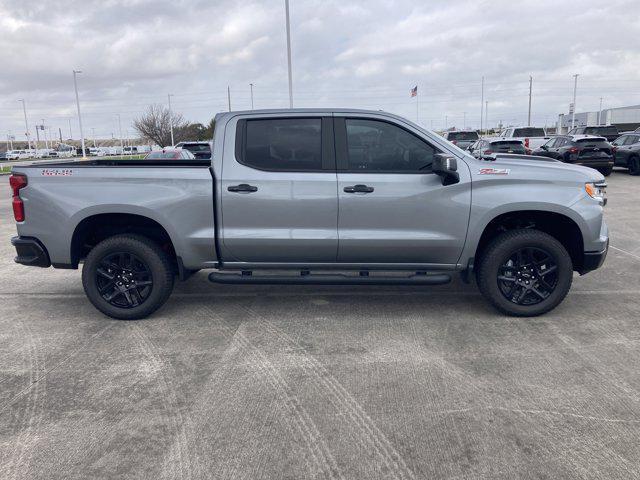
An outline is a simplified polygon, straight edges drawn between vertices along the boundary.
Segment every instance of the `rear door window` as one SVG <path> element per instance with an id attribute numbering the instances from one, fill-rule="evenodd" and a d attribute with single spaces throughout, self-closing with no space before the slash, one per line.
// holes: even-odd
<path id="1" fill-rule="evenodd" d="M 402 173 L 409 172 L 430 173 L 435 154 L 440 153 L 437 149 L 411 133 L 398 126 L 382 121 L 363 119 L 345 119 L 346 129 L 348 171 L 361 172 L 395 172 Z"/>
<path id="2" fill-rule="evenodd" d="M 261 170 L 288 171 L 322 171 L 322 118 L 288 118 L 284 119 L 274 118 L 271 119 L 247 120 L 244 126 L 244 140 L 240 160 L 244 165 Z"/>

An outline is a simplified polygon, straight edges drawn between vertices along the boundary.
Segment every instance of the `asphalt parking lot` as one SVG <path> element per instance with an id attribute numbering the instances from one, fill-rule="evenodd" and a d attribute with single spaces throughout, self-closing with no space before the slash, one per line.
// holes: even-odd
<path id="1" fill-rule="evenodd" d="M 170 478 L 254 479 L 590 478 L 640 478 L 640 179 L 617 171 L 610 177 L 607 213 L 612 247 L 603 269 L 576 279 L 566 302 L 548 315 L 531 319 L 507 318 L 491 309 L 473 287 L 456 282 L 450 287 L 339 287 L 225 286 L 209 284 L 203 271 L 177 287 L 168 304 L 150 319 L 133 322 L 113 321 L 101 315 L 85 300 L 78 271 L 27 268 L 14 264 L 10 237 L 15 234 L 8 187 L 4 188 L 0 212 L 0 479 Z"/>

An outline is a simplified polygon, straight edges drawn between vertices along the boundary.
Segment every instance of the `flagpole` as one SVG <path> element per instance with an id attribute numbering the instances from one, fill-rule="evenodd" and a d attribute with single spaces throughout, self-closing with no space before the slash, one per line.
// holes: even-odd
<path id="1" fill-rule="evenodd" d="M 420 123 L 419 122 L 419 92 L 418 85 L 416 82 L 416 124 Z"/>

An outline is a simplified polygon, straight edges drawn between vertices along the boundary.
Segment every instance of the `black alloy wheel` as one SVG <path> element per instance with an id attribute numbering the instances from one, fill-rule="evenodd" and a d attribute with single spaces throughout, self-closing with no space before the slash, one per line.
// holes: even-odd
<path id="1" fill-rule="evenodd" d="M 558 281 L 558 266 L 552 255 L 542 248 L 526 247 L 516 250 L 499 268 L 497 280 L 500 290 L 506 299 L 518 305 L 535 305 L 548 298 L 556 288 Z"/>
<path id="2" fill-rule="evenodd" d="M 147 264 L 134 254 L 127 252 L 117 252 L 108 254 L 100 260 L 95 276 L 96 286 L 103 299 L 113 306 L 121 308 L 132 308 L 143 304 L 149 297 L 153 289 L 153 276 Z"/>

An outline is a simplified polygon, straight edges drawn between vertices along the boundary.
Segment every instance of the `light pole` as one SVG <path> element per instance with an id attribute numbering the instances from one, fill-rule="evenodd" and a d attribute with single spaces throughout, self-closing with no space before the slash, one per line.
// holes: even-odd
<path id="1" fill-rule="evenodd" d="M 228 101 L 228 110 L 230 113 L 231 109 L 231 99 L 230 90 L 230 86 L 227 87 Z"/>
<path id="2" fill-rule="evenodd" d="M 528 113 L 528 121 L 527 125 L 531 127 L 531 113 L 532 93 L 532 76 L 530 76 L 529 83 L 529 94 Z"/>
<path id="3" fill-rule="evenodd" d="M 254 109 L 254 105 L 253 88 L 253 83 L 249 83 L 250 87 L 251 107 L 251 111 L 252 110 Z"/>
<path id="4" fill-rule="evenodd" d="M 489 126 L 488 117 L 488 101 L 489 100 L 485 101 L 485 116 L 486 130 L 488 131 Z"/>
<path id="5" fill-rule="evenodd" d="M 170 127 L 171 143 L 172 147 L 175 145 L 174 140 L 173 121 L 173 117 L 171 105 L 171 98 L 174 94 L 168 94 L 168 98 L 169 118 Z"/>
<path id="6" fill-rule="evenodd" d="M 68 118 L 69 128 L 69 139 L 72 140 L 72 132 L 71 117 Z"/>
<path id="7" fill-rule="evenodd" d="M 573 75 L 574 79 L 574 83 L 573 100 L 573 108 L 572 115 L 571 128 L 573 129 L 575 126 L 576 101 L 577 81 L 579 74 L 575 74 Z"/>
<path id="8" fill-rule="evenodd" d="M 73 70 L 74 85 L 77 107 L 78 116 L 80 132 L 81 139 L 82 157 L 84 159 L 86 159 L 85 142 L 83 131 L 82 123 L 80 106 L 79 99 L 77 84 L 77 74 L 82 73 L 82 71 Z"/>
<path id="9" fill-rule="evenodd" d="M 93 142 L 94 148 L 98 147 L 96 145 L 95 128 L 92 127 L 91 129 L 92 131 Z"/>
<path id="10" fill-rule="evenodd" d="M 480 134 L 482 134 L 483 126 L 483 116 L 484 96 L 484 76 L 482 77 L 481 86 L 481 107 L 480 126 Z"/>
<path id="11" fill-rule="evenodd" d="M 285 0 L 286 27 L 287 48 L 288 70 L 288 77 L 289 99 L 289 108 L 293 108 L 292 80 L 292 72 L 291 51 L 290 28 L 289 0 Z"/>
<path id="12" fill-rule="evenodd" d="M 121 122 L 121 116 L 118 112 L 118 114 L 116 114 L 118 118 L 118 123 L 120 140 L 121 144 L 121 155 L 124 155 L 124 145 L 122 133 Z"/>
<path id="13" fill-rule="evenodd" d="M 25 134 L 27 138 L 28 145 L 28 149 L 31 150 L 31 142 L 28 124 L 26 111 L 26 107 L 25 100 L 23 99 L 17 100 L 21 102 L 22 102 L 25 125 Z"/>
<path id="14" fill-rule="evenodd" d="M 40 119 L 42 120 L 42 127 L 43 135 L 45 143 L 45 148 L 48 149 L 49 149 L 49 145 L 47 136 L 47 132 L 45 128 L 45 121 L 44 119 Z"/>
<path id="15" fill-rule="evenodd" d="M 600 104 L 598 114 L 598 125 L 601 125 L 601 121 L 602 105 L 603 97 L 600 97 Z"/>

